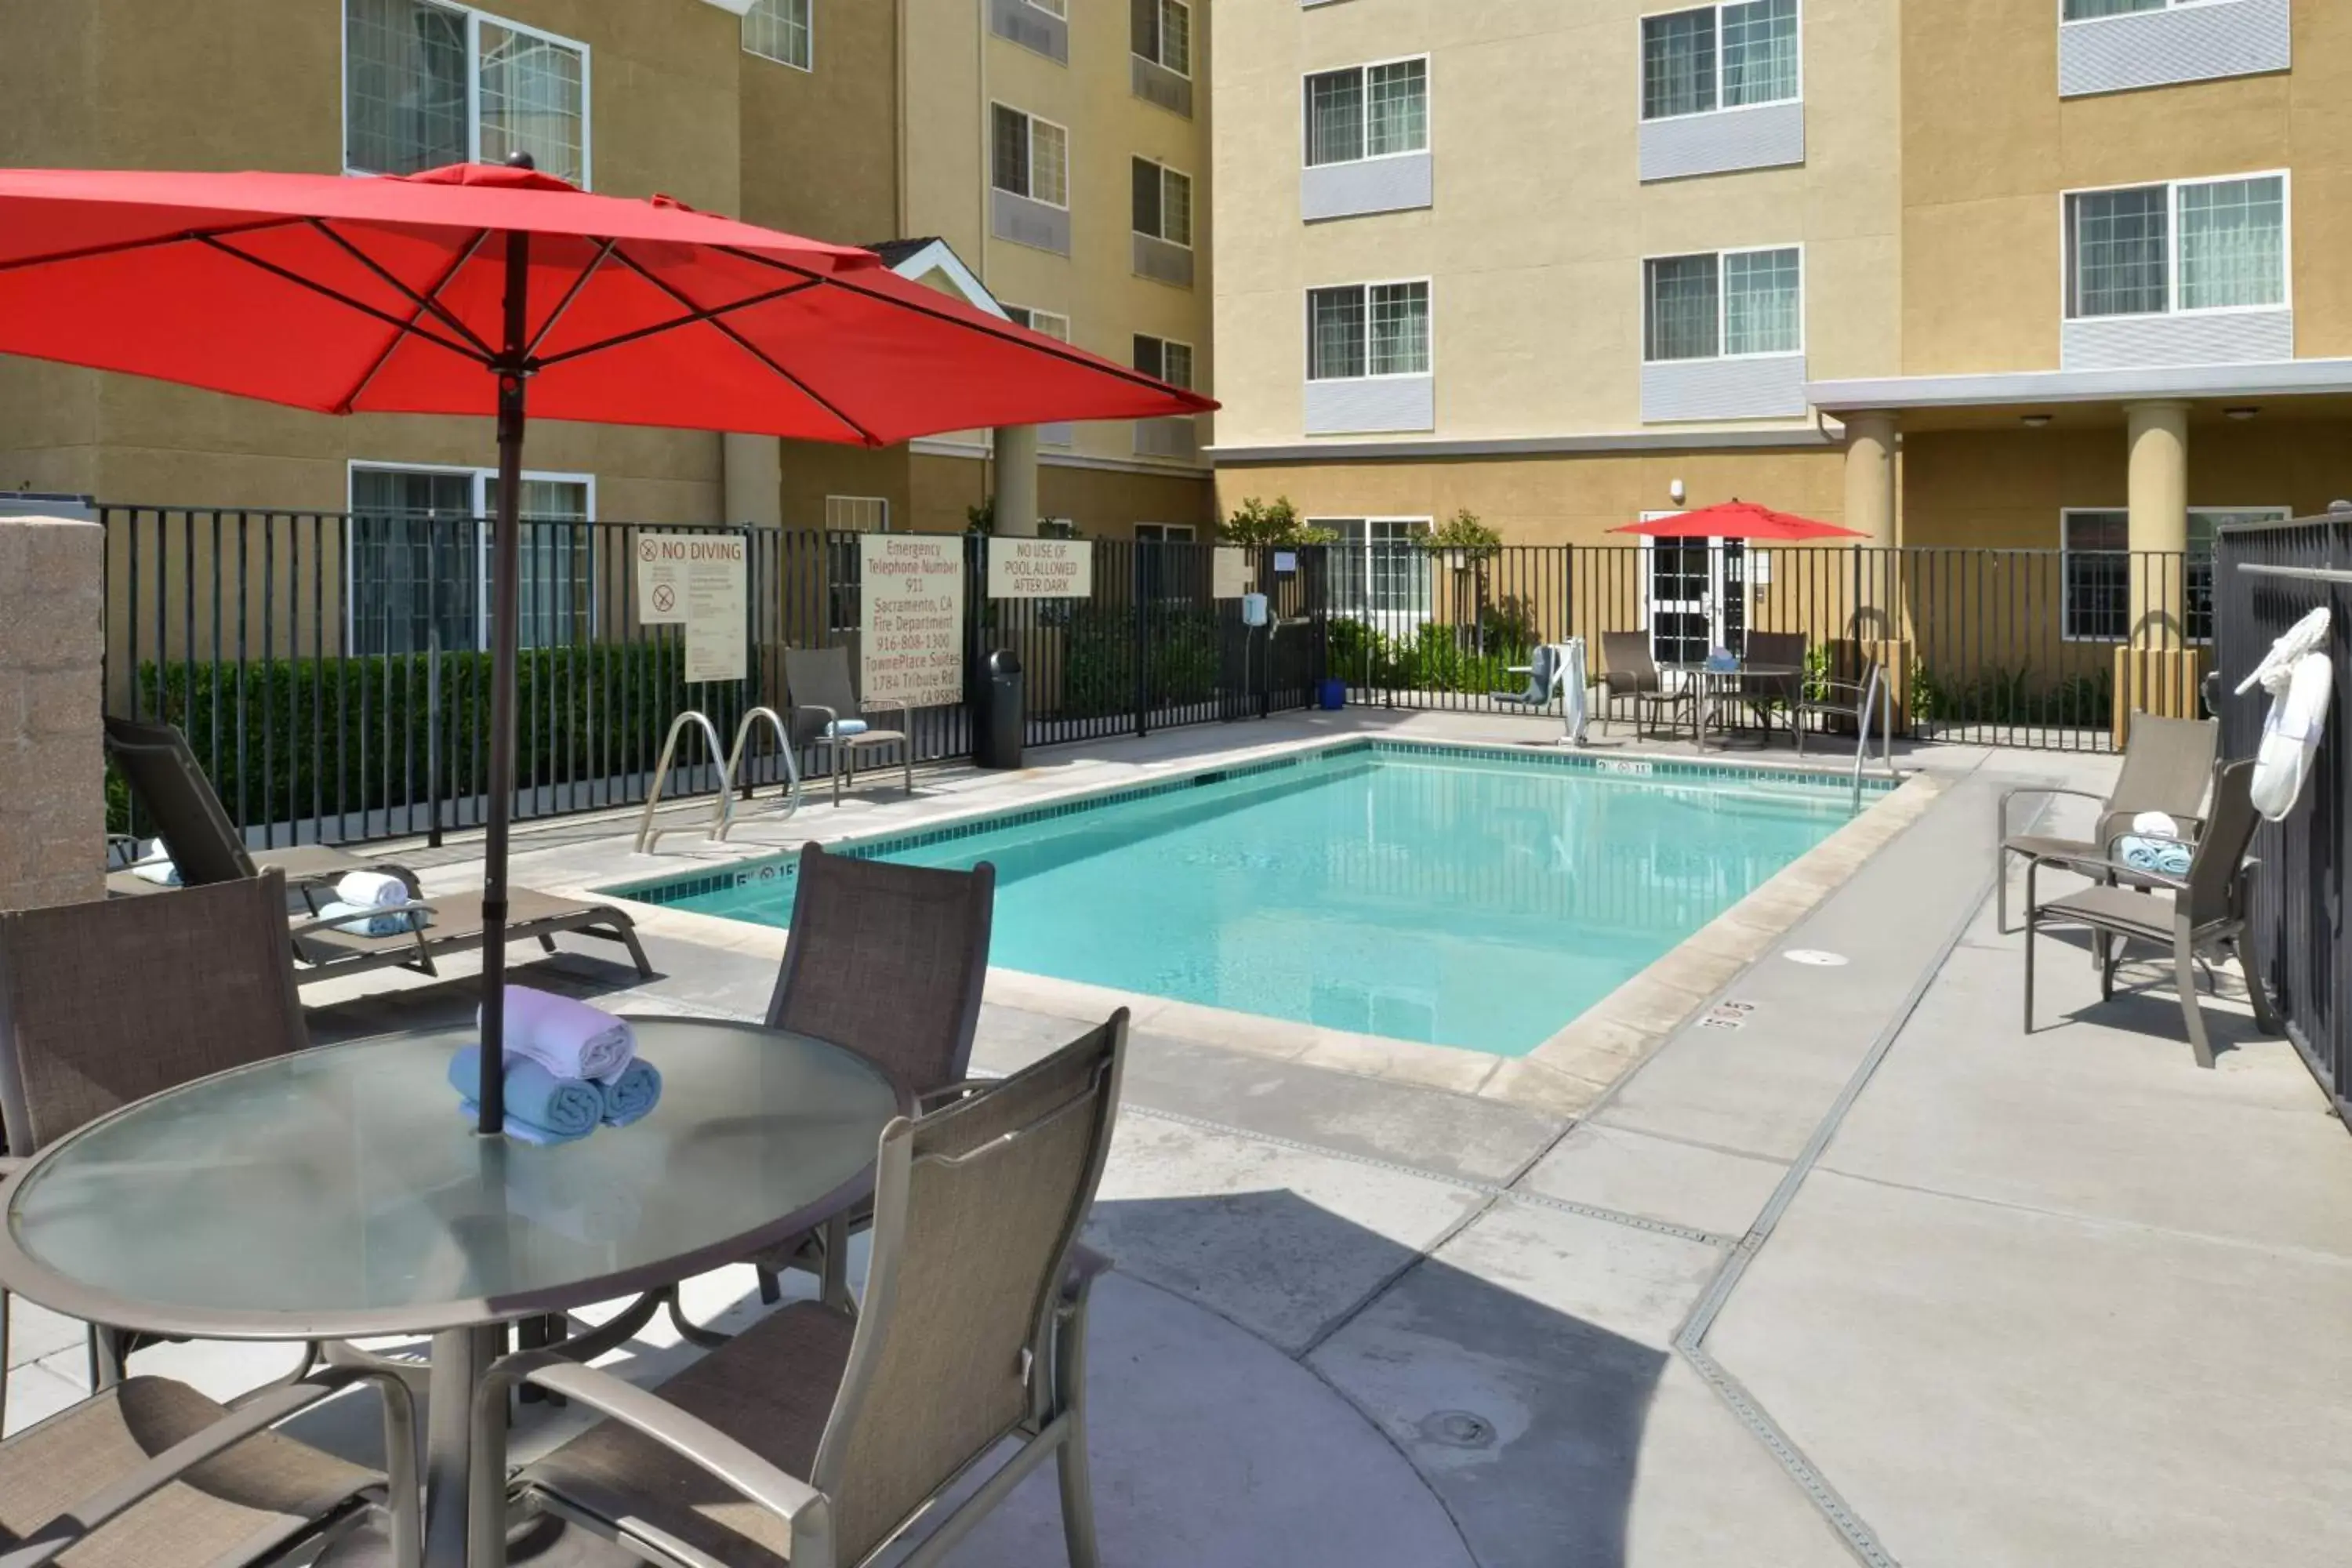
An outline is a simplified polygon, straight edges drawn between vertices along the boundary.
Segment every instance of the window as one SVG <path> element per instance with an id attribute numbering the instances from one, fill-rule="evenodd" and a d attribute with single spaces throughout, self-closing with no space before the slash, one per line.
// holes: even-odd
<path id="1" fill-rule="evenodd" d="M 1021 306 L 1006 305 L 1004 309 L 1008 319 L 1017 325 L 1028 328 L 1065 343 L 1072 342 L 1070 321 L 1066 315 Z"/>
<path id="2" fill-rule="evenodd" d="M 1067 132 L 1063 127 L 997 103 L 992 106 L 992 184 L 998 189 L 1059 207 L 1067 207 Z"/>
<path id="3" fill-rule="evenodd" d="M 1420 375 L 1431 373 L 1430 284 L 1423 281 L 1337 287 L 1308 291 L 1308 380 L 1336 380 L 1390 375 Z"/>
<path id="4" fill-rule="evenodd" d="M 1653 258 L 1644 263 L 1644 359 L 1652 363 L 1801 353 L 1802 349 L 1801 256 L 1798 247 Z"/>
<path id="5" fill-rule="evenodd" d="M 345 166 L 352 173 L 406 174 L 460 161 L 501 162 L 515 152 L 529 152 L 541 170 L 584 186 L 589 183 L 588 132 L 589 62 L 587 47 L 476 12 L 419 0 L 345 0 Z"/>
<path id="6" fill-rule="evenodd" d="M 744 51 L 803 70 L 813 70 L 813 0 L 755 0 L 741 17 L 741 41 Z"/>
<path id="7" fill-rule="evenodd" d="M 831 536 L 826 546 L 830 629 L 835 632 L 855 631 L 861 624 L 862 551 L 857 538 L 842 536 L 889 531 L 887 498 L 828 495 L 825 499 L 825 527 Z"/>
<path id="8" fill-rule="evenodd" d="M 2128 542 L 2128 511 L 2122 510 L 2069 510 L 2063 515 L 2063 637 L 2068 640 L 2124 641 L 2130 632 L 2131 561 Z"/>
<path id="9" fill-rule="evenodd" d="M 1801 95 L 1799 0 L 1745 0 L 1643 18 L 1643 119 L 1653 120 L 1796 100 Z"/>
<path id="10" fill-rule="evenodd" d="M 488 648 L 488 531 L 482 521 L 494 510 L 494 471 L 355 466 L 350 473 L 351 518 L 347 571 L 348 647 L 363 656 L 426 653 L 437 640 L 443 651 Z M 583 476 L 525 475 L 520 501 L 519 645 L 527 648 L 576 643 L 589 635 L 593 590 L 593 480 Z"/>
<path id="11" fill-rule="evenodd" d="M 2291 509 L 2281 507 L 2227 509 L 2190 509 L 2188 521 L 2184 593 L 2184 635 L 2190 642 L 2210 643 L 2213 638 L 2214 553 L 2220 530 L 2228 525 L 2284 521 L 2293 515 Z"/>
<path id="12" fill-rule="evenodd" d="M 2067 242 L 2066 316 L 2071 320 L 2204 310 L 2280 308 L 2287 303 L 2287 213 L 2285 175 L 2272 174 L 2068 194 L 2065 199 Z"/>
<path id="13" fill-rule="evenodd" d="M 1306 163 L 1317 166 L 1426 151 L 1429 145 L 1428 106 L 1428 61 L 1423 58 L 1318 73 L 1306 78 Z"/>
<path id="14" fill-rule="evenodd" d="M 1192 374 L 1193 352 L 1191 345 L 1137 333 L 1133 339 L 1133 363 L 1138 370 L 1177 386 L 1190 388 L 1193 385 Z"/>
<path id="15" fill-rule="evenodd" d="M 1422 619 L 1427 616 L 1431 601 L 1432 562 L 1421 541 L 1430 530 L 1428 519 L 1318 519 L 1310 520 L 1313 525 L 1329 530 L 1338 537 L 1326 552 L 1330 569 L 1330 600 L 1334 613 L 1360 619 Z"/>
<path id="16" fill-rule="evenodd" d="M 1181 0 L 1131 0 L 1131 49 L 1134 54 L 1185 77 L 1191 75 L 1192 8 Z"/>
<path id="17" fill-rule="evenodd" d="M 1026 0 L 1027 4 L 1060 19 L 1066 19 L 1066 0 Z"/>
<path id="18" fill-rule="evenodd" d="M 1196 537 L 1195 525 L 1139 522 L 1135 526 L 1135 538 L 1139 542 L 1192 542 Z"/>
<path id="19" fill-rule="evenodd" d="M 2098 19 L 2111 16 L 2163 10 L 2170 6 L 2181 6 L 2210 3 L 2210 0 L 2063 0 L 2062 20 L 2070 22 Z"/>
<path id="20" fill-rule="evenodd" d="M 1133 203 L 1133 231 L 1188 248 L 1192 246 L 1192 182 L 1189 176 L 1161 164 L 1140 158 L 1132 159 Z"/>

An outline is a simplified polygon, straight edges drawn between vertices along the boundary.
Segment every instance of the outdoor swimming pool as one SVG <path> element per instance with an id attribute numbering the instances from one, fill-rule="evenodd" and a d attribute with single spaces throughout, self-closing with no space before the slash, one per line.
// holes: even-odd
<path id="1" fill-rule="evenodd" d="M 1574 753 L 1369 742 L 847 846 L 838 851 L 909 864 L 961 868 L 990 860 L 999 875 L 991 962 L 997 966 L 1335 1028 L 1514 1057 L 1527 1053 L 1852 817 L 1852 784 L 1790 773 L 1616 762 Z M 794 864 L 782 856 L 709 873 L 612 888 L 616 896 L 777 927 L 790 925 Z"/>

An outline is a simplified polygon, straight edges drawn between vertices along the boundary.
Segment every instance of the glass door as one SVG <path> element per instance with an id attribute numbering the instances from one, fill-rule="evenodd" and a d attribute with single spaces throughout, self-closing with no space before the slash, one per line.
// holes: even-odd
<path id="1" fill-rule="evenodd" d="M 1718 646 L 1738 654 L 1743 650 L 1747 615 L 1747 567 L 1744 541 L 1714 537 L 1685 540 L 1644 538 L 1644 608 L 1653 657 L 1660 665 L 1700 663 Z M 1645 513 L 1643 521 L 1651 521 L 1675 513 Z"/>

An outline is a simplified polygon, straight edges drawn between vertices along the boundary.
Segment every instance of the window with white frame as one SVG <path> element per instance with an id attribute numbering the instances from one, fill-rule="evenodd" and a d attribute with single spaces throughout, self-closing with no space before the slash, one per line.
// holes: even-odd
<path id="1" fill-rule="evenodd" d="M 1066 20 L 1066 0 L 1025 0 L 1025 3 L 1057 18 Z"/>
<path id="2" fill-rule="evenodd" d="M 2066 195 L 2066 318 L 2079 320 L 2208 310 L 2280 308 L 2288 302 L 2286 177 L 2276 174 L 2070 193 Z"/>
<path id="3" fill-rule="evenodd" d="M 2216 0 L 2062 0 L 2062 20 L 2069 22 L 2099 19 L 2113 16 L 2212 4 Z"/>
<path id="4" fill-rule="evenodd" d="M 1336 537 L 1325 552 L 1329 567 L 1330 603 L 1333 613 L 1362 620 L 1425 619 L 1430 612 L 1433 568 L 1430 554 L 1422 543 L 1432 525 L 1427 518 L 1309 519 L 1313 526 L 1330 531 Z"/>
<path id="5" fill-rule="evenodd" d="M 889 531 L 889 506 L 887 498 L 827 495 L 824 504 L 825 527 L 830 536 L 826 549 L 830 630 L 836 632 L 856 630 L 861 624 L 862 550 L 855 534 Z"/>
<path id="6" fill-rule="evenodd" d="M 1193 524 L 1139 522 L 1135 526 L 1135 538 L 1139 542 L 1192 542 L 1196 538 L 1196 530 Z"/>
<path id="7" fill-rule="evenodd" d="M 1002 104 L 992 105 L 992 184 L 998 189 L 1061 208 L 1068 206 L 1068 148 L 1066 128 Z"/>
<path id="8" fill-rule="evenodd" d="M 352 173 L 404 174 L 459 162 L 501 163 L 516 152 L 529 153 L 539 169 L 585 187 L 589 183 L 589 51 L 586 46 L 477 11 L 420 0 L 344 0 L 345 167 Z"/>
<path id="9" fill-rule="evenodd" d="M 1648 121 L 1797 100 L 1801 95 L 1799 0 L 1740 0 L 1642 18 L 1642 119 Z"/>
<path id="10" fill-rule="evenodd" d="M 813 0 L 754 0 L 741 18 L 741 46 L 745 51 L 803 70 L 813 70 Z"/>
<path id="11" fill-rule="evenodd" d="M 2069 641 L 2120 641 L 2127 639 L 2130 629 L 2132 558 L 2129 552 L 2128 511 L 2123 509 L 2068 510 L 2062 516 L 2062 565 L 2063 574 L 2062 636 Z"/>
<path id="12" fill-rule="evenodd" d="M 1431 374 L 1430 285 L 1426 280 L 1324 288 L 1308 291 L 1308 379 L 1318 381 Z"/>
<path id="13" fill-rule="evenodd" d="M 1134 232 L 1189 248 L 1192 241 L 1192 181 L 1190 176 L 1155 162 L 1139 157 L 1132 160 L 1133 212 L 1132 226 Z"/>
<path id="14" fill-rule="evenodd" d="M 347 551 L 347 647 L 362 656 L 426 653 L 436 642 L 444 651 L 480 650 L 488 647 L 488 517 L 495 496 L 495 470 L 354 465 L 350 471 L 350 530 Z M 584 476 L 525 474 L 520 499 L 519 642 L 525 648 L 564 645 L 583 640 L 590 630 L 593 591 L 593 480 Z"/>
<path id="15" fill-rule="evenodd" d="M 1178 74 L 1190 77 L 1192 67 L 1192 11 L 1184 0 L 1131 0 L 1131 49 L 1134 54 Z"/>
<path id="16" fill-rule="evenodd" d="M 1024 327 L 1065 343 L 1072 342 L 1070 321 L 1066 315 L 1026 307 L 1007 304 L 1003 307 L 1008 319 L 1014 324 Z"/>
<path id="17" fill-rule="evenodd" d="M 1193 385 L 1193 351 L 1190 344 L 1137 333 L 1133 337 L 1133 364 L 1145 374 L 1177 386 L 1190 388 Z"/>
<path id="18" fill-rule="evenodd" d="M 1644 264 L 1644 359 L 1650 363 L 1795 353 L 1802 352 L 1802 266 L 1800 247 L 1790 247 L 1649 258 Z"/>
<path id="19" fill-rule="evenodd" d="M 1316 73 L 1306 78 L 1304 98 L 1306 109 L 1305 151 L 1307 165 L 1315 167 L 1429 150 L 1428 61 L 1425 57 Z"/>

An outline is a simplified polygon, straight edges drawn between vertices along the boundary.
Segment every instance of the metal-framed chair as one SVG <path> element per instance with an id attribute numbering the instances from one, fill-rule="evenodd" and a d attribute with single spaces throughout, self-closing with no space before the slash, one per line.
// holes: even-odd
<path id="1" fill-rule="evenodd" d="M 1041 1462 L 1057 1461 L 1067 1554 L 1074 1568 L 1097 1563 L 1087 1460 L 1084 1346 L 1090 1275 L 1069 1268 L 1110 1144 L 1128 1023 L 1126 1012 L 1034 1066 L 917 1121 L 897 1120 L 883 1133 L 877 1156 L 873 1254 L 863 1308 L 854 1318 L 825 1303 L 800 1302 L 764 1319 L 654 1392 L 547 1352 L 521 1352 L 490 1367 L 475 1409 L 469 1561 L 482 1568 L 503 1562 L 512 1501 L 618 1541 L 649 1560 L 693 1568 L 830 1568 L 870 1563 L 1002 1441 L 1016 1440 L 1015 1452 L 905 1557 L 906 1568 L 930 1568 Z M 607 1418 L 505 1481 L 507 1392 L 520 1383 L 565 1395 Z"/>
<path id="2" fill-rule="evenodd" d="M 1654 731 L 1657 714 L 1667 713 L 1669 737 L 1681 727 L 1674 715 L 1685 710 L 1696 735 L 1698 709 L 1696 692 L 1686 687 L 1668 689 L 1653 655 L 1647 633 L 1604 631 L 1601 635 L 1603 668 L 1596 683 L 1607 700 L 1629 698 L 1634 702 L 1636 740 Z"/>
<path id="3" fill-rule="evenodd" d="M 811 649 L 787 648 L 784 654 L 793 744 L 799 748 L 824 745 L 834 786 L 834 805 L 842 803 L 845 762 L 847 782 L 854 784 L 858 754 L 868 750 L 899 749 L 905 793 L 913 795 L 913 750 L 905 704 L 885 700 L 862 700 L 853 684 L 847 648 L 833 647 Z M 893 708 L 898 712 L 901 729 L 869 728 L 869 713 Z"/>
<path id="4" fill-rule="evenodd" d="M 2011 856 L 2023 857 L 2032 867 L 2077 867 L 2105 862 L 2111 844 L 2141 813 L 2158 812 L 2169 816 L 2193 840 L 2201 827 L 2206 797 L 2211 786 L 2219 744 L 2218 724 L 2210 719 L 2181 719 L 2136 712 L 2130 718 L 2122 765 L 2113 789 L 2104 797 L 2084 790 L 2051 786 L 2025 786 L 2006 791 L 1996 805 L 1997 923 L 2001 934 L 2014 933 L 2009 922 L 2008 873 Z M 2012 831 L 2011 824 L 2011 801 L 2026 795 L 2066 796 L 2096 802 L 2100 813 L 2090 840 Z"/>
<path id="5" fill-rule="evenodd" d="M 1769 741 L 1775 710 L 1787 714 L 1792 730 L 1797 728 L 1799 709 L 1804 696 L 1805 678 L 1803 673 L 1811 642 L 1802 632 L 1782 633 L 1749 630 L 1744 637 L 1744 658 L 1748 664 L 1783 667 L 1797 673 L 1743 675 L 1737 689 L 1737 699 L 1759 719 Z"/>
<path id="6" fill-rule="evenodd" d="M 2112 997 L 2115 973 L 2123 949 L 2135 940 L 2170 948 L 2186 1030 L 2199 1067 L 2211 1068 L 2216 1063 L 2196 994 L 2196 963 L 2209 953 L 2233 952 L 2239 957 L 2259 1027 L 2274 1034 L 2280 1026 L 2246 947 L 2248 882 L 2255 868 L 2246 858 L 2259 821 L 2251 798 L 2252 760 L 2226 763 L 2216 773 L 2211 818 L 2193 851 L 2188 876 L 2178 880 L 2109 858 L 2073 861 L 2074 870 L 2132 879 L 2139 886 L 2125 887 L 2111 880 L 2050 901 L 2036 902 L 2033 879 L 2045 860 L 2029 858 L 2026 893 L 2024 1023 L 2028 1034 L 2033 1029 L 2034 942 L 2041 930 L 2058 925 L 2085 925 L 2095 933 L 2103 1001 Z"/>

